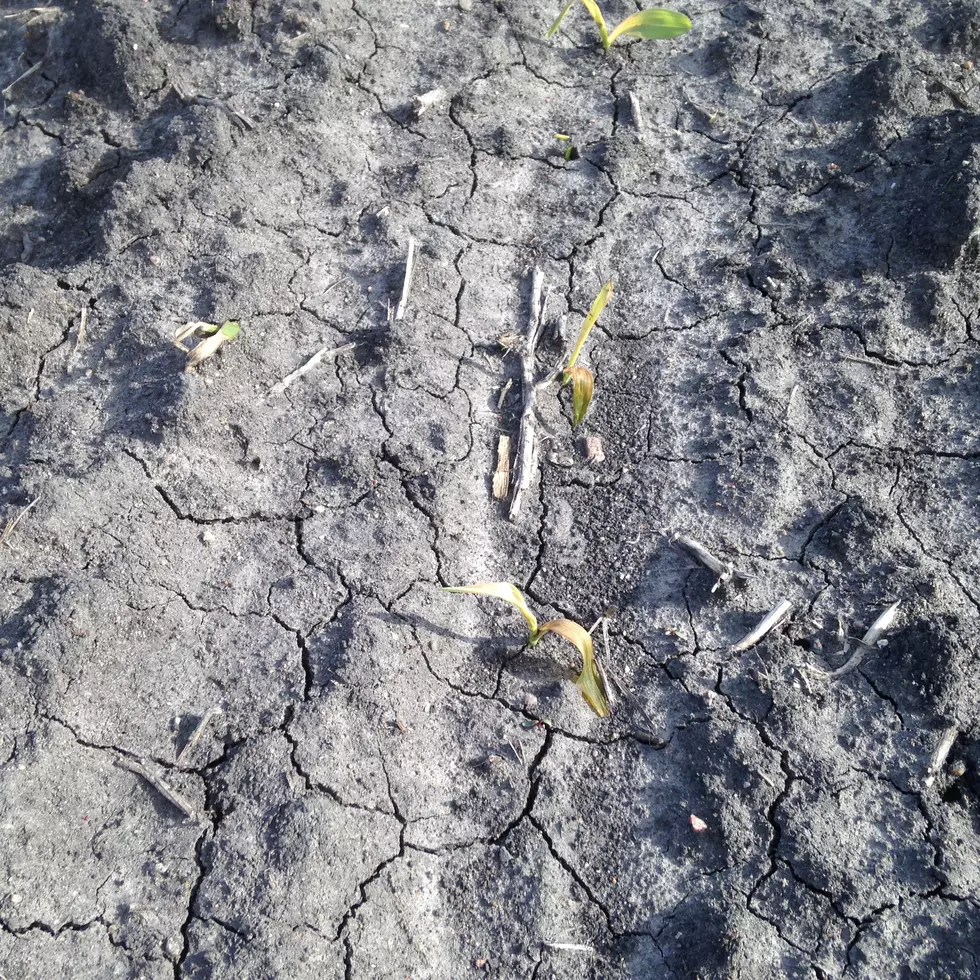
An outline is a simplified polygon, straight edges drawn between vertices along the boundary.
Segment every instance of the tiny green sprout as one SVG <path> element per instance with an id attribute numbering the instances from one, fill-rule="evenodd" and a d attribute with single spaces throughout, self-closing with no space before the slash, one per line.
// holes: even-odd
<path id="1" fill-rule="evenodd" d="M 562 155 L 566 162 L 578 160 L 580 157 L 579 149 L 572 143 L 572 137 L 566 134 L 556 133 L 554 135 L 556 139 L 566 144 Z"/>
<path id="2" fill-rule="evenodd" d="M 582 656 L 583 668 L 575 680 L 585 699 L 599 717 L 608 717 L 611 711 L 601 674 L 596 660 L 591 636 L 582 626 L 568 619 L 560 618 L 546 622 L 539 627 L 536 618 L 529 608 L 521 592 L 510 583 L 484 583 L 468 586 L 446 588 L 442 591 L 489 596 L 501 599 L 515 606 L 524 617 L 529 631 L 528 645 L 534 648 L 546 633 L 555 633 L 572 643 Z"/>
<path id="3" fill-rule="evenodd" d="M 603 15 L 595 0 L 580 0 L 598 26 L 604 50 L 608 51 L 615 40 L 622 34 L 647 39 L 669 39 L 683 35 L 691 29 L 691 22 L 685 15 L 668 9 L 656 8 L 639 11 L 626 18 L 610 31 L 607 26 Z M 551 37 L 559 28 L 562 21 L 577 0 L 568 0 L 545 37 Z"/>
<path id="4" fill-rule="evenodd" d="M 580 424 L 588 410 L 594 391 L 594 377 L 588 369 L 576 366 L 576 362 L 587 340 L 588 336 L 613 293 L 614 284 L 611 279 L 602 288 L 593 303 L 583 324 L 567 365 L 562 376 L 563 384 L 572 383 L 573 403 L 573 426 Z"/>
<path id="5" fill-rule="evenodd" d="M 174 344 L 187 353 L 185 371 L 191 371 L 205 360 L 213 356 L 222 345 L 237 338 L 240 332 L 240 322 L 228 320 L 221 325 L 199 321 L 188 322 L 177 328 L 174 337 Z M 184 341 L 192 337 L 200 341 L 192 348 L 188 348 Z"/>

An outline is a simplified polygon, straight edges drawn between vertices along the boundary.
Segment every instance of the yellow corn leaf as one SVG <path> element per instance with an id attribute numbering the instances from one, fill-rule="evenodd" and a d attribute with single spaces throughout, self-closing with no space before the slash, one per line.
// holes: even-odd
<path id="1" fill-rule="evenodd" d="M 669 39 L 683 35 L 691 29 L 691 21 L 684 15 L 667 9 L 657 8 L 640 11 L 628 17 L 615 27 L 609 35 L 607 47 L 612 44 L 619 35 L 626 34 L 647 39 Z"/>
<path id="2" fill-rule="evenodd" d="M 603 286 L 592 305 L 581 329 L 567 366 L 566 371 L 570 371 L 574 366 L 584 346 L 589 334 L 609 300 L 613 292 L 613 282 L 611 279 Z"/>
<path id="3" fill-rule="evenodd" d="M 538 633 L 537 620 L 528 607 L 522 594 L 516 587 L 509 583 L 484 583 L 469 586 L 445 588 L 443 591 L 487 596 L 499 598 L 515 606 L 521 613 L 525 619 L 531 635 L 531 643 L 535 642 Z"/>
<path id="4" fill-rule="evenodd" d="M 572 367 L 565 371 L 563 377 L 564 383 L 572 382 L 573 400 L 573 426 L 579 424 L 584 417 L 592 400 L 594 389 L 594 376 L 588 369 L 581 367 Z"/>
<path id="5" fill-rule="evenodd" d="M 608 717 L 610 713 L 608 698 L 596 664 L 592 639 L 589 633 L 579 624 L 567 619 L 556 619 L 543 624 L 538 631 L 539 637 L 547 632 L 553 632 L 573 643 L 582 655 L 583 669 L 575 681 L 586 700 L 599 717 Z"/>
<path id="6" fill-rule="evenodd" d="M 594 0 L 580 0 L 586 8 L 598 26 L 600 32 L 602 43 L 604 48 L 608 50 L 609 42 L 607 27 L 602 12 Z"/>
<path id="7" fill-rule="evenodd" d="M 580 0 L 586 8 L 598 26 L 602 42 L 605 49 L 609 48 L 608 30 L 603 16 L 595 0 Z M 562 9 L 557 19 L 547 33 L 546 37 L 552 36 L 558 29 L 563 19 L 575 2 L 575 0 L 570 0 Z"/>
<path id="8" fill-rule="evenodd" d="M 174 336 L 174 344 L 186 352 L 188 349 L 184 341 L 195 336 L 203 336 L 209 334 L 213 334 L 218 329 L 217 325 L 212 324 L 201 321 L 192 321 L 182 325 L 176 329 Z"/>

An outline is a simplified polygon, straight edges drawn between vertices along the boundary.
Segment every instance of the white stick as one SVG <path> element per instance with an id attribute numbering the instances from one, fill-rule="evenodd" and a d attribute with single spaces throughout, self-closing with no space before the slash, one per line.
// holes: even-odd
<path id="1" fill-rule="evenodd" d="M 691 537 L 679 532 L 675 532 L 668 537 L 669 542 L 692 557 L 700 564 L 718 577 L 712 589 L 712 594 L 734 577 L 744 581 L 748 576 L 735 570 L 733 564 L 723 562 L 710 553 L 702 543 Z"/>
<path id="2" fill-rule="evenodd" d="M 517 453 L 515 489 L 509 513 L 510 522 L 519 520 L 532 476 L 534 461 L 536 420 L 535 415 L 536 390 L 534 377 L 535 351 L 540 335 L 544 305 L 543 296 L 544 278 L 542 270 L 536 266 L 533 271 L 531 305 L 526 341 L 522 353 L 522 382 L 524 399 L 520 424 Z"/>
<path id="3" fill-rule="evenodd" d="M 900 604 L 900 600 L 890 605 L 874 622 L 860 642 L 866 647 L 874 647 L 877 643 L 883 633 L 892 626 L 897 616 L 897 610 Z"/>
<path id="4" fill-rule="evenodd" d="M 634 92 L 630 92 L 628 95 L 633 122 L 638 132 L 642 132 L 644 126 L 644 122 L 641 107 L 638 99 Z"/>
<path id="5" fill-rule="evenodd" d="M 143 764 L 125 757 L 117 756 L 114 760 L 117 766 L 140 776 L 162 796 L 178 809 L 182 811 L 189 820 L 198 821 L 198 815 L 193 805 L 184 796 L 173 789 L 165 780 Z"/>
<path id="6" fill-rule="evenodd" d="M 878 641 L 883 633 L 892 626 L 897 615 L 897 611 L 900 601 L 896 601 L 887 608 L 873 623 L 859 643 L 858 649 L 842 666 L 825 674 L 829 678 L 838 678 L 855 670 L 862 662 L 867 650 L 875 648 Z M 846 652 L 850 644 L 846 642 L 842 652 Z"/>
<path id="7" fill-rule="evenodd" d="M 5 98 L 9 95 L 12 89 L 21 81 L 40 69 L 43 62 L 39 61 L 32 66 L 3 89 L 1 94 Z"/>
<path id="8" fill-rule="evenodd" d="M 511 440 L 509 436 L 501 435 L 498 440 L 498 461 L 496 470 L 492 477 L 492 488 L 493 498 L 501 500 L 506 499 L 509 491 L 510 471 L 510 450 Z"/>
<path id="9" fill-rule="evenodd" d="M 952 725 L 944 731 L 936 748 L 931 755 L 927 768 L 927 773 L 923 782 L 926 787 L 931 786 L 944 765 L 958 734 L 958 726 Z"/>
<path id="10" fill-rule="evenodd" d="M 408 251 L 402 293 L 395 314 L 395 320 L 399 321 L 403 318 L 407 304 L 415 272 L 415 258 L 417 243 L 413 236 L 409 238 Z"/>
<path id="11" fill-rule="evenodd" d="M 222 713 L 222 709 L 218 707 L 208 709 L 198 724 L 184 748 L 179 752 L 175 758 L 175 765 L 180 766 L 183 760 L 189 757 L 200 740 L 207 725 L 211 718 Z"/>
<path id="12" fill-rule="evenodd" d="M 762 619 L 759 624 L 737 643 L 730 648 L 731 653 L 741 652 L 755 645 L 784 620 L 793 611 L 793 605 L 787 600 L 782 600 Z"/>
<path id="13" fill-rule="evenodd" d="M 357 343 L 350 343 L 332 349 L 327 346 L 320 349 L 299 368 L 288 375 L 269 390 L 267 397 L 273 397 L 280 394 L 295 381 L 306 374 L 327 358 L 332 360 L 341 354 L 356 347 Z"/>

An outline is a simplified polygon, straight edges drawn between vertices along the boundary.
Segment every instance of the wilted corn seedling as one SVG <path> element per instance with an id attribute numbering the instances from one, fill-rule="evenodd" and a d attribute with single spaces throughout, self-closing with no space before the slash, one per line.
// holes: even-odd
<path id="1" fill-rule="evenodd" d="M 528 645 L 534 647 L 547 632 L 555 633 L 572 643 L 582 656 L 583 667 L 575 682 L 586 700 L 599 717 L 608 717 L 610 713 L 609 702 L 595 656 L 591 635 L 576 622 L 562 618 L 549 621 L 538 627 L 537 620 L 520 591 L 510 583 L 485 583 L 467 586 L 447 588 L 443 591 L 489 596 L 501 599 L 515 606 L 525 619 L 529 631 Z"/>
<path id="2" fill-rule="evenodd" d="M 590 405 L 594 391 L 594 376 L 588 369 L 576 366 L 576 362 L 584 346 L 591 331 L 609 300 L 613 291 L 613 281 L 609 280 L 602 288 L 593 303 L 583 324 L 567 365 L 562 374 L 563 384 L 571 383 L 573 395 L 573 426 L 582 421 Z"/>
<path id="3" fill-rule="evenodd" d="M 663 8 L 656 8 L 639 11 L 627 17 L 610 31 L 599 7 L 593 0 L 581 0 L 598 27 L 604 50 L 608 51 L 615 40 L 622 35 L 626 35 L 646 39 L 669 39 L 683 35 L 691 29 L 691 21 L 683 14 Z M 558 30 L 564 18 L 577 0 L 568 0 L 545 36 L 550 37 Z"/>
<path id="4" fill-rule="evenodd" d="M 188 322 L 177 328 L 174 337 L 174 344 L 187 353 L 185 371 L 190 371 L 215 354 L 223 344 L 236 338 L 240 332 L 240 323 L 229 320 L 220 325 L 199 321 Z M 188 348 L 184 341 L 192 337 L 199 342 L 192 348 Z"/>

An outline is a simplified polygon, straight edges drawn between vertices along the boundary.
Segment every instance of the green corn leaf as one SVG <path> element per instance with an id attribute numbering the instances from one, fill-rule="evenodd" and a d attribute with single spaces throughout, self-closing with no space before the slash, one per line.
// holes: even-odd
<path id="1" fill-rule="evenodd" d="M 596 664 L 592 639 L 588 632 L 579 624 L 567 619 L 556 619 L 543 624 L 538 632 L 539 637 L 548 632 L 554 632 L 575 645 L 583 658 L 583 669 L 575 681 L 586 700 L 599 717 L 608 717 L 610 713 L 608 698 Z"/>
<path id="2" fill-rule="evenodd" d="M 613 281 L 609 280 L 602 288 L 596 298 L 583 324 L 565 371 L 571 371 L 575 364 L 584 346 L 590 332 L 611 297 L 613 290 Z"/>
<path id="3" fill-rule="evenodd" d="M 227 340 L 233 340 L 239 335 L 240 329 L 240 322 L 228 320 L 220 327 L 220 334 Z"/>
<path id="4" fill-rule="evenodd" d="M 671 39 L 687 33 L 692 27 L 691 21 L 683 14 L 666 9 L 658 8 L 640 11 L 626 18 L 609 33 L 607 47 L 613 43 L 618 36 L 625 34 L 646 39 Z"/>
<path id="5" fill-rule="evenodd" d="M 554 35 L 558 30 L 562 21 L 570 9 L 575 4 L 576 0 L 569 0 L 562 9 L 558 17 L 545 36 L 550 37 Z"/>
<path id="6" fill-rule="evenodd" d="M 444 588 L 443 591 L 487 596 L 499 598 L 515 606 L 522 614 L 528 626 L 531 646 L 536 642 L 539 634 L 536 618 L 527 605 L 526 601 L 520 591 L 510 583 L 484 583 L 469 586 Z"/>
<path id="7" fill-rule="evenodd" d="M 577 426 L 582 420 L 587 412 L 594 393 L 594 377 L 591 371 L 582 367 L 573 367 L 565 370 L 563 374 L 563 383 L 572 383 L 573 405 L 573 426 Z"/>
<path id="8" fill-rule="evenodd" d="M 601 11 L 594 0 L 580 0 L 586 8 L 598 26 L 604 48 L 609 49 L 609 40 L 607 27 Z M 562 9 L 558 17 L 545 36 L 550 37 L 558 30 L 563 19 L 574 4 L 576 0 L 569 0 Z"/>

